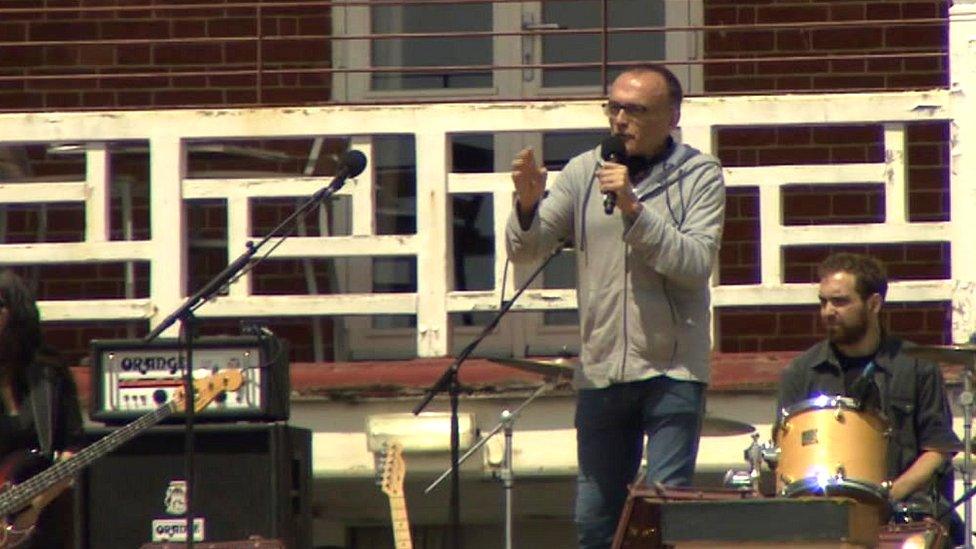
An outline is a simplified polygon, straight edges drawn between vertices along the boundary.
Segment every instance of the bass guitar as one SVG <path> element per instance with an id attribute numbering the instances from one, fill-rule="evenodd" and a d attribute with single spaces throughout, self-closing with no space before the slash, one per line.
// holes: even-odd
<path id="1" fill-rule="evenodd" d="M 11 453 L 0 465 L 0 518 L 0 549 L 10 549 L 22 544 L 30 537 L 42 508 L 56 496 L 79 471 L 172 414 L 183 411 L 185 404 L 185 396 L 182 390 L 177 390 L 170 401 L 115 431 L 67 458 L 53 463 L 46 456 L 35 450 Z M 244 381 L 241 370 L 225 370 L 211 376 L 194 381 L 194 410 L 199 412 L 222 392 L 238 390 Z M 39 506 L 36 500 L 46 500 Z"/>

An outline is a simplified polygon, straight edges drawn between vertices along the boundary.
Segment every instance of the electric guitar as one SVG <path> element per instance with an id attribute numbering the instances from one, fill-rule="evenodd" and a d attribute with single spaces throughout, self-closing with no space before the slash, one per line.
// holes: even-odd
<path id="1" fill-rule="evenodd" d="M 183 390 L 176 390 L 172 400 L 109 434 L 67 458 L 52 464 L 48 458 L 34 449 L 13 453 L 0 464 L 0 540 L 0 549 L 14 548 L 26 541 L 32 532 L 43 505 L 39 508 L 31 504 L 37 496 L 50 495 L 48 502 L 60 492 L 77 472 L 172 414 L 184 410 L 185 398 Z M 194 411 L 200 411 L 222 392 L 236 390 L 243 384 L 243 376 L 240 370 L 225 370 L 208 377 L 194 381 Z"/>
<path id="2" fill-rule="evenodd" d="M 402 446 L 398 441 L 385 445 L 383 464 L 381 475 L 381 489 L 389 497 L 395 549 L 412 549 L 412 541 L 403 488 L 405 472 L 405 465 L 402 455 Z"/>

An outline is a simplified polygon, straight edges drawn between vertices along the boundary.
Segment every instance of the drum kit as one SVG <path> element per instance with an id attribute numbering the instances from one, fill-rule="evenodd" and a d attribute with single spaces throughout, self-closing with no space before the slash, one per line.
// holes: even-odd
<path id="1" fill-rule="evenodd" d="M 892 506 L 888 496 L 891 479 L 886 478 L 886 453 L 889 431 L 887 421 L 873 411 L 861 409 L 857 401 L 848 397 L 823 395 L 799 402 L 782 411 L 771 442 L 759 443 L 760 436 L 752 425 L 729 419 L 706 415 L 703 419 L 702 436 L 719 436 L 752 434 L 752 444 L 743 452 L 749 469 L 729 471 L 724 478 L 727 486 L 760 495 L 759 479 L 764 464 L 774 472 L 777 496 L 789 498 L 825 496 L 850 498 L 879 508 L 880 515 L 892 521 L 882 531 L 880 546 L 887 546 L 885 541 L 914 539 L 923 547 L 937 547 L 947 536 L 945 529 L 933 519 L 934 512 L 905 504 Z M 959 398 L 964 417 L 963 448 L 948 449 L 963 452 L 962 478 L 965 493 L 952 506 L 963 504 L 965 532 L 972 532 L 972 511 L 969 499 L 975 494 L 971 472 L 973 398 L 973 377 L 976 373 L 976 344 L 908 346 L 902 351 L 909 356 L 964 367 L 964 388 Z M 570 375 L 576 363 L 566 359 L 547 361 L 521 359 L 492 359 L 498 363 L 551 379 Z M 972 549 L 972 536 L 966 536 L 964 548 Z"/>

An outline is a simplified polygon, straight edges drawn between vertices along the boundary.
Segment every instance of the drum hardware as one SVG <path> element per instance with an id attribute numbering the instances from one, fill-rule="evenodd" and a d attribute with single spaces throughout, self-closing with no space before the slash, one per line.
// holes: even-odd
<path id="1" fill-rule="evenodd" d="M 745 492 L 760 494 L 760 481 L 762 465 L 765 461 L 769 467 L 774 468 L 779 456 L 779 450 L 771 442 L 759 443 L 760 434 L 755 432 L 751 435 L 752 443 L 744 450 L 743 455 L 748 466 L 748 470 L 741 470 L 731 469 L 726 472 L 724 479 L 724 485 Z"/>
<path id="2" fill-rule="evenodd" d="M 902 352 L 908 356 L 939 362 L 964 366 L 963 381 L 964 387 L 958 398 L 963 414 L 963 462 L 962 475 L 964 494 L 954 502 L 946 512 L 950 512 L 961 503 L 964 507 L 965 549 L 972 549 L 973 516 L 971 499 L 976 492 L 973 487 L 972 464 L 973 436 L 972 427 L 974 412 L 974 373 L 976 373 L 976 344 L 971 343 L 947 345 L 922 345 L 903 348 Z"/>

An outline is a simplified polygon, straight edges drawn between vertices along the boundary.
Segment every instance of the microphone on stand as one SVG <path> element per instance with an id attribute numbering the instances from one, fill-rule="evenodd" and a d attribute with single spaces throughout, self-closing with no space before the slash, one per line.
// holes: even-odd
<path id="1" fill-rule="evenodd" d="M 616 163 L 624 163 L 627 157 L 625 144 L 623 138 L 617 135 L 612 135 L 604 140 L 601 145 L 601 157 L 604 161 L 608 161 Z M 611 215 L 615 207 L 616 199 L 616 195 L 613 191 L 605 193 L 603 205 L 605 213 Z"/>
<path id="2" fill-rule="evenodd" d="M 852 382 L 849 393 L 851 397 L 855 398 L 857 402 L 857 410 L 864 410 L 867 398 L 871 389 L 874 384 L 873 377 L 873 373 L 875 369 L 875 363 L 872 359 L 865 367 L 861 374 Z"/>
<path id="3" fill-rule="evenodd" d="M 366 156 L 360 151 L 353 149 L 349 149 L 339 159 L 337 172 L 329 186 L 334 188 L 336 192 L 343 186 L 347 178 L 358 176 L 365 169 L 367 162 Z"/>

